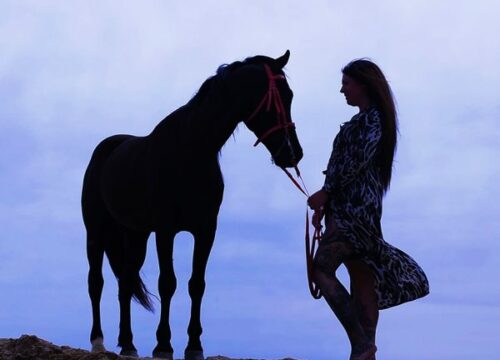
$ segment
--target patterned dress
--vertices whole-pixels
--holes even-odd
[[[377,154],[378,144],[382,134],[381,114],[375,106],[354,116],[349,122],[343,124],[333,143],[333,150],[329,161],[323,188],[329,195],[329,208],[328,215],[334,223],[342,241],[346,241],[354,251],[354,256],[363,261],[372,269],[376,282],[375,290],[378,297],[378,308],[384,309],[423,297],[429,293],[429,283],[423,270],[409,255],[384,241],[381,226],[383,187],[380,170],[377,164]]]

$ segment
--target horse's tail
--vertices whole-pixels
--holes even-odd
[[[149,291],[144,283],[140,277],[138,272],[133,283],[133,288],[132,290],[133,298],[139,303],[147,310],[154,313],[154,306],[151,300],[150,294],[152,295]]]
[[[142,280],[138,268],[132,270],[130,275],[125,275],[125,266],[129,265],[126,261],[127,256],[126,255],[127,251],[134,251],[124,246],[123,234],[122,232],[117,236],[109,237],[106,243],[105,251],[114,275],[120,281],[121,276],[128,276],[126,283],[132,293],[132,297],[147,310],[153,312],[155,309],[150,297],[151,294]]]

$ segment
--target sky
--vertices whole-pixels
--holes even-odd
[[[88,349],[91,315],[86,282],[85,232],[81,218],[80,199],[83,174],[96,144],[105,137],[119,133],[147,135],[161,119],[188,101],[206,78],[213,75],[219,65],[259,54],[277,57],[289,49],[292,53],[286,71],[294,95],[292,114],[305,155],[300,166],[310,192],[321,188],[332,142],[340,124],[350,119],[358,110],[346,104],[340,92],[341,68],[354,58],[369,57],[382,68],[392,88],[398,104],[400,134],[391,188],[384,200],[382,224],[386,241],[410,254],[424,269],[430,281],[430,296],[381,312],[378,334],[379,360],[441,360],[498,359],[500,322],[500,191],[498,186],[500,149],[500,43],[499,3],[494,1],[325,1],[228,1],[120,1],[0,1],[0,257],[0,338],[33,334],[57,344]],[[324,301],[313,300],[307,289],[304,253],[305,199],[273,163],[264,147],[252,148],[255,136],[241,124],[222,150],[221,163],[226,185],[215,244],[208,265],[202,316],[204,331],[202,339],[206,355],[274,359],[347,359],[349,352],[348,339]],[[190,302],[187,290],[193,239],[187,232],[178,234],[173,257],[179,286],[172,302],[171,323],[176,357],[181,357],[186,344]],[[118,333],[117,285],[108,265],[104,266],[105,286],[101,304],[106,347],[114,352]],[[154,347],[159,305],[154,315],[134,303],[132,314],[135,343],[141,355],[148,356]],[[141,276],[155,294],[158,270],[153,240]],[[339,270],[342,281],[348,282],[345,270]]]

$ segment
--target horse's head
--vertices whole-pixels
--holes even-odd
[[[234,74],[237,81],[236,86],[241,107],[244,111],[243,116],[245,125],[256,135],[258,139],[255,146],[262,142],[271,154],[274,162],[278,166],[283,168],[296,166],[303,156],[303,152],[296,133],[294,124],[291,120],[291,105],[293,94],[284,75],[283,68],[288,61],[290,53],[288,50],[284,55],[276,59],[262,56],[258,56],[245,60],[244,64]]]

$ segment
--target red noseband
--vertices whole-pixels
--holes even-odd
[[[266,131],[256,142],[253,146],[256,146],[271,134],[276,131],[284,128],[288,137],[288,128],[295,128],[295,124],[287,119],[287,115],[282,101],[280,93],[276,85],[276,79],[285,79],[284,75],[279,74],[277,75],[273,74],[270,68],[267,64],[264,64],[269,83],[268,90],[257,107],[247,120],[247,122],[251,121],[260,111],[265,105],[267,113],[271,109],[271,105],[273,104],[277,114],[277,125]]]

